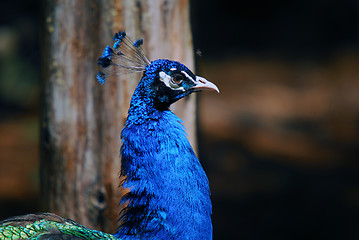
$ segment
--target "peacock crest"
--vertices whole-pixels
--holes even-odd
[[[104,50],[102,56],[98,58],[98,63],[103,69],[103,71],[99,71],[96,77],[99,83],[102,85],[104,84],[108,75],[116,75],[120,73],[123,74],[125,70],[132,72],[140,72],[145,71],[146,67],[151,63],[145,56],[142,47],[143,39],[139,39],[134,42],[128,37],[124,31],[120,31],[113,36],[114,43],[112,48],[108,45]],[[118,67],[123,69],[120,71],[118,71]]]

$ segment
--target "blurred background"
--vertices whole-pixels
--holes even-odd
[[[359,0],[329,0],[219,1],[193,0],[191,4],[191,18],[198,74],[217,84],[221,94],[207,92],[198,96],[199,152],[201,161],[208,175],[212,191],[214,239],[301,239],[312,237],[319,239],[351,239],[359,236],[359,29]],[[39,121],[41,64],[40,37],[41,8],[39,1],[2,0],[0,6],[0,219],[13,215],[39,211]]]

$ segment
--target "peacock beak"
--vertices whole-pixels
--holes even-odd
[[[192,87],[193,89],[204,90],[213,90],[218,92],[219,94],[219,90],[217,86],[211,82],[202,77],[197,76],[196,79],[196,85]]]

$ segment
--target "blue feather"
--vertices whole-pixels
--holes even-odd
[[[97,81],[102,85],[105,83],[106,79],[106,78],[105,74],[99,71],[96,76]]]
[[[143,43],[143,39],[140,39],[136,40],[133,44],[133,46],[138,47],[140,47]]]
[[[146,239],[155,236],[155,239],[212,239],[211,209],[210,192],[207,177],[188,140],[181,120],[169,110],[157,110],[154,101],[155,90],[148,87],[152,85],[156,78],[159,69],[169,69],[174,68],[185,71],[189,71],[185,66],[177,62],[166,60],[156,60],[147,68],[144,76],[137,87],[133,95],[125,127],[122,132],[122,146],[121,150],[122,162],[122,175],[127,176],[123,186],[131,190],[121,201],[127,202],[128,206],[122,217],[123,224],[115,236],[119,237],[126,236],[142,236]]]
[[[111,65],[112,63],[112,56],[114,52],[113,51],[110,46],[107,46],[104,51],[101,57],[98,58],[98,65],[103,66],[101,67],[105,68]]]

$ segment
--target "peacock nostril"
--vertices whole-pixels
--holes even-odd
[[[206,84],[204,83],[206,82],[201,79],[199,79],[199,82],[203,84]]]

